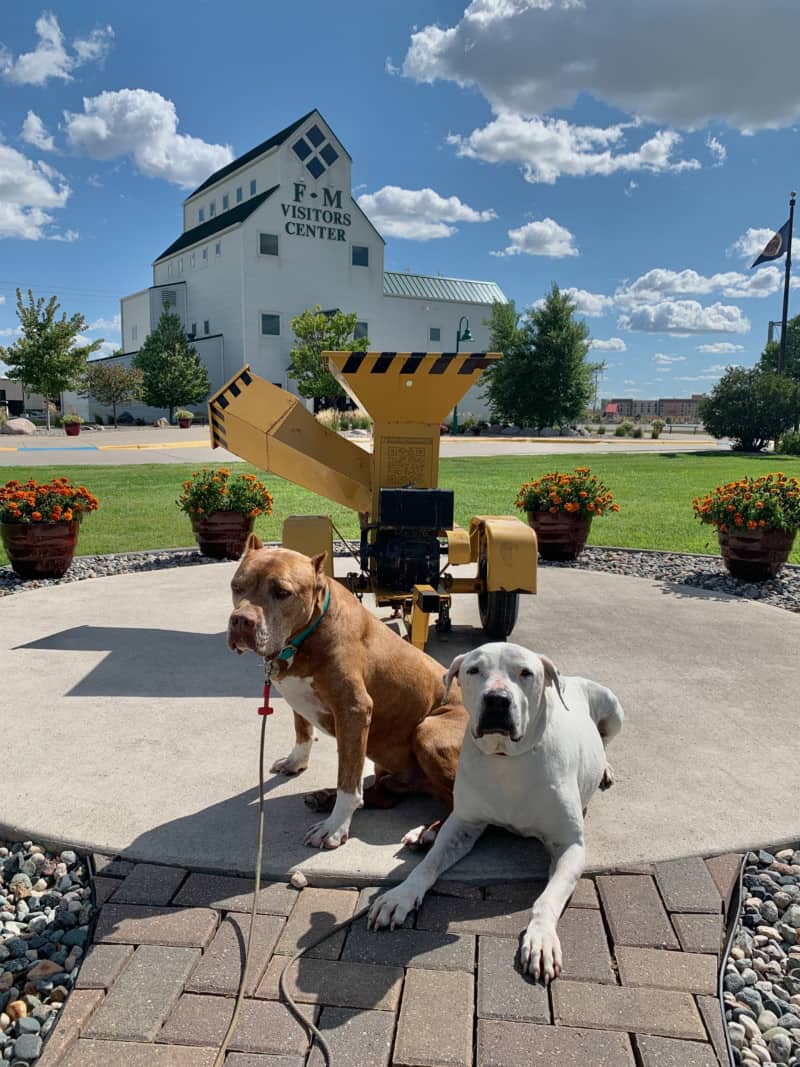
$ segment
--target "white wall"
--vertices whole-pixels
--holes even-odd
[[[137,351],[150,331],[150,299],[149,290],[143,290],[121,299],[121,324],[122,346],[123,351]]]

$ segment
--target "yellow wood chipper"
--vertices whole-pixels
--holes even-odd
[[[221,447],[250,462],[359,513],[361,529],[357,571],[341,580],[356,594],[373,593],[378,606],[390,606],[403,616],[411,642],[422,648],[426,643],[430,616],[435,614],[437,630],[449,631],[451,598],[455,594],[477,595],[482,628],[492,639],[505,639],[515,627],[520,593],[536,593],[537,547],[535,532],[515,516],[474,516],[467,530],[455,524],[453,491],[437,488],[441,422],[486,369],[502,357],[499,353],[329,352],[323,354],[342,388],[374,419],[373,454],[322,425],[296,396],[260,378],[246,366],[208,401],[212,447]],[[328,516],[289,516],[283,526],[282,545],[311,555],[325,550],[329,575],[333,573],[333,526]],[[475,564],[472,576],[456,576],[449,571],[450,565]]]

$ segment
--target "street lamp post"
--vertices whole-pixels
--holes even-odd
[[[461,341],[470,343],[473,339],[469,326],[469,318],[463,314],[459,320],[457,329],[456,346],[456,354],[458,354]],[[458,407],[456,403],[454,407],[452,426],[452,435],[458,435]],[[462,323],[466,324],[462,332]]]

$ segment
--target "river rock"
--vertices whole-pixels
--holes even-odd
[[[7,420],[4,424],[0,425],[0,434],[13,435],[23,435],[30,436],[36,434],[36,429],[35,424],[28,419],[21,417],[16,417]]]

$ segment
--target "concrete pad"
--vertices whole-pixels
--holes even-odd
[[[28,592],[2,600],[2,696],[0,727],[7,768],[16,768],[24,787],[8,789],[0,817],[0,834],[68,843],[145,862],[212,871],[251,873],[254,866],[261,664],[254,656],[235,656],[224,643],[233,564],[111,577]],[[551,656],[563,672],[591,676],[615,689],[627,712],[626,726],[609,751],[618,784],[592,801],[587,820],[589,863],[592,870],[797,840],[800,831],[795,794],[796,649],[800,646],[800,616],[754,603],[648,580],[555,568],[541,569],[539,597],[524,598],[514,639]],[[303,803],[303,793],[336,783],[335,741],[323,737],[315,746],[310,769],[294,780],[267,775],[264,874],[279,879],[300,865],[311,881],[369,885],[404,877],[420,858],[397,844],[406,829],[441,814],[432,800],[405,798],[394,810],[356,813],[351,841],[334,852],[315,852],[302,845],[304,828],[316,819]],[[494,830],[450,874],[461,882],[538,878],[546,871],[539,845]],[[445,639],[433,634],[428,650],[443,663],[482,640],[474,598],[457,597],[453,632]],[[770,809],[741,805],[749,751],[758,744],[770,766]],[[267,729],[267,765],[292,747],[292,720],[281,699]]]

